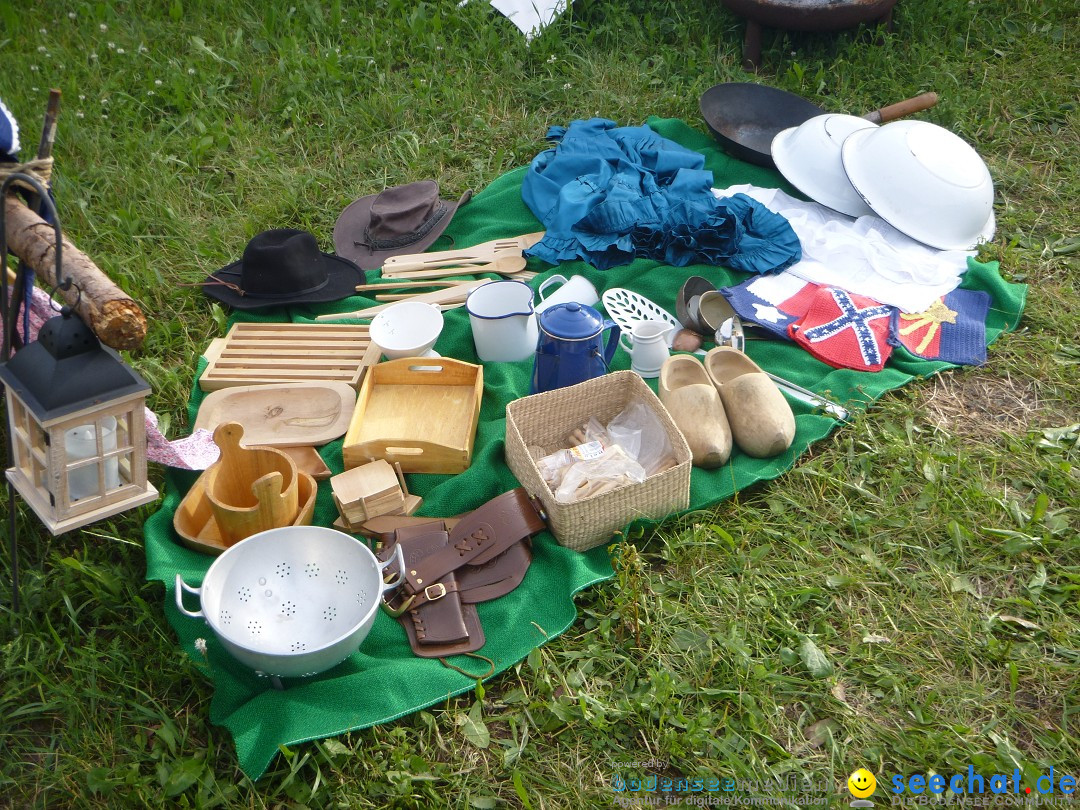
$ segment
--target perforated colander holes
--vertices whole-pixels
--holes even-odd
[[[336,572],[335,578],[336,582],[340,585],[345,585],[348,581],[349,577],[347,571],[340,569]]]
[[[238,597],[241,602],[247,602],[251,599],[252,595],[252,590],[248,587],[244,586],[238,589]]]
[[[279,562],[275,567],[275,573],[280,577],[285,577],[291,575],[291,565],[284,562]]]
[[[304,570],[308,577],[315,577],[319,575],[320,571],[319,566],[315,563],[309,563],[305,565]]]
[[[281,606],[281,615],[288,617],[292,617],[296,612],[296,604],[290,601],[285,601]]]
[[[328,621],[332,621],[336,618],[338,610],[333,606],[328,606],[323,612],[323,616],[324,620]]]
[[[356,604],[364,604],[367,598],[367,591],[364,589],[360,589],[356,596]]]
[[[306,643],[299,641],[294,641],[290,646],[290,652],[300,652],[306,650]]]
[[[250,634],[256,636],[260,635],[262,630],[262,626],[260,622],[253,619],[248,621],[247,627]]]
[[[227,610],[221,610],[220,617],[222,624],[227,625],[231,623],[231,612]]]

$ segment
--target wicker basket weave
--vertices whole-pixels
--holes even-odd
[[[684,438],[657,397],[635,372],[619,371],[572,386],[512,401],[506,408],[506,456],[510,469],[527,490],[541,500],[547,511],[551,530],[560,544],[577,551],[585,551],[609,541],[613,535],[633,520],[640,518],[656,520],[689,507],[691,454]],[[564,446],[567,435],[593,417],[605,425],[635,399],[644,402],[659,418],[672,444],[676,466],[638,483],[631,484],[569,504],[557,503],[528,450],[529,446],[553,447]]]

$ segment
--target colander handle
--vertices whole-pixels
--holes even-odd
[[[196,611],[191,611],[185,608],[183,601],[183,595],[185,591],[189,593],[200,597],[201,602],[201,587],[192,587],[183,582],[181,575],[177,573],[176,578],[175,596],[177,608],[184,614],[192,618],[205,618],[201,608]]]
[[[384,595],[388,592],[400,586],[405,579],[404,574],[405,566],[402,548],[400,544],[396,544],[394,550],[394,555],[379,566],[382,577],[382,585],[380,595]],[[385,579],[387,569],[395,560],[397,563],[397,572],[398,576],[392,581],[388,583]]]

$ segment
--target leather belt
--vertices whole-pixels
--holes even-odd
[[[531,562],[530,536],[546,528],[542,508],[522,487],[496,497],[459,519],[449,529],[441,519],[398,528],[376,555],[387,560],[396,545],[401,545],[405,562],[404,579],[400,588],[384,602],[384,608],[403,625],[415,653],[422,657],[441,657],[479,650],[486,642],[474,604],[506,595],[520,584]]]

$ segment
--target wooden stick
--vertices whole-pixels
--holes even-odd
[[[78,287],[61,292],[64,299],[105,344],[115,349],[134,350],[142,344],[147,330],[147,320],[138,305],[100,270],[96,265],[65,236],[63,237],[61,278],[56,278],[54,228],[39,217],[14,195],[7,195],[3,201],[6,220],[7,241],[10,250],[25,262],[51,286],[58,287],[69,276]]]
[[[458,281],[402,281],[395,283],[372,283],[356,285],[355,289],[357,292],[406,288],[427,288],[446,287],[453,286],[462,282]]]

